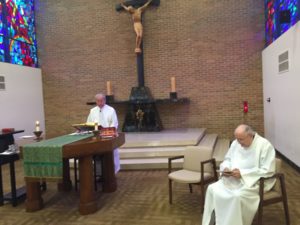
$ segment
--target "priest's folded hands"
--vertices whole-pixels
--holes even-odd
[[[229,177],[231,176],[237,178],[241,178],[241,174],[239,169],[236,168],[232,170],[228,169],[230,168],[226,168],[222,171],[221,172],[221,176]]]

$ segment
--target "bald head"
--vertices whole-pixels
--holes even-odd
[[[240,124],[235,130],[234,135],[238,142],[244,147],[249,147],[251,144],[253,140],[255,133],[251,127],[245,124]]]

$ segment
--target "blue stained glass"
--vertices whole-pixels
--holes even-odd
[[[4,44],[3,41],[3,36],[0,35],[0,61],[3,62],[5,61]]]
[[[280,25],[280,34],[284,33],[286,31],[298,21],[298,18],[299,10],[297,6],[298,6],[298,0],[280,0],[279,5],[279,10],[281,11],[285,10],[289,10],[290,11],[290,15],[291,21],[290,23],[284,23]]]
[[[300,14],[299,10],[300,0],[265,0],[265,10],[266,26],[265,30],[266,38],[266,45],[269,45],[292,26],[298,22],[300,18]],[[280,12],[284,11],[287,10],[290,12],[290,23],[280,23],[279,19],[280,15]]]
[[[37,66],[36,47],[33,45],[28,44],[24,42],[14,40],[10,40],[10,51],[11,63],[15,64],[24,65],[28,66],[35,67]]]

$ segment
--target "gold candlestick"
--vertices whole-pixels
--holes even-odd
[[[94,137],[97,138],[99,137],[99,130],[93,130]]]
[[[40,131],[35,131],[33,132],[36,137],[35,140],[41,140],[42,139],[41,135],[43,132],[39,130]]]

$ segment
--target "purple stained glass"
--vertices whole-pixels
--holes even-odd
[[[16,64],[29,66],[33,67],[37,67],[37,60],[36,53],[36,49],[34,45],[31,45],[21,41],[11,40],[10,41],[10,51],[11,63]]]
[[[33,0],[6,0],[7,15],[6,17],[7,21],[8,33],[8,37],[13,39],[18,40],[25,42],[29,44],[35,44],[36,41],[35,36],[34,15],[34,11]]]
[[[2,2],[0,2],[0,35],[3,35],[3,24],[2,13],[3,15],[2,8]]]

